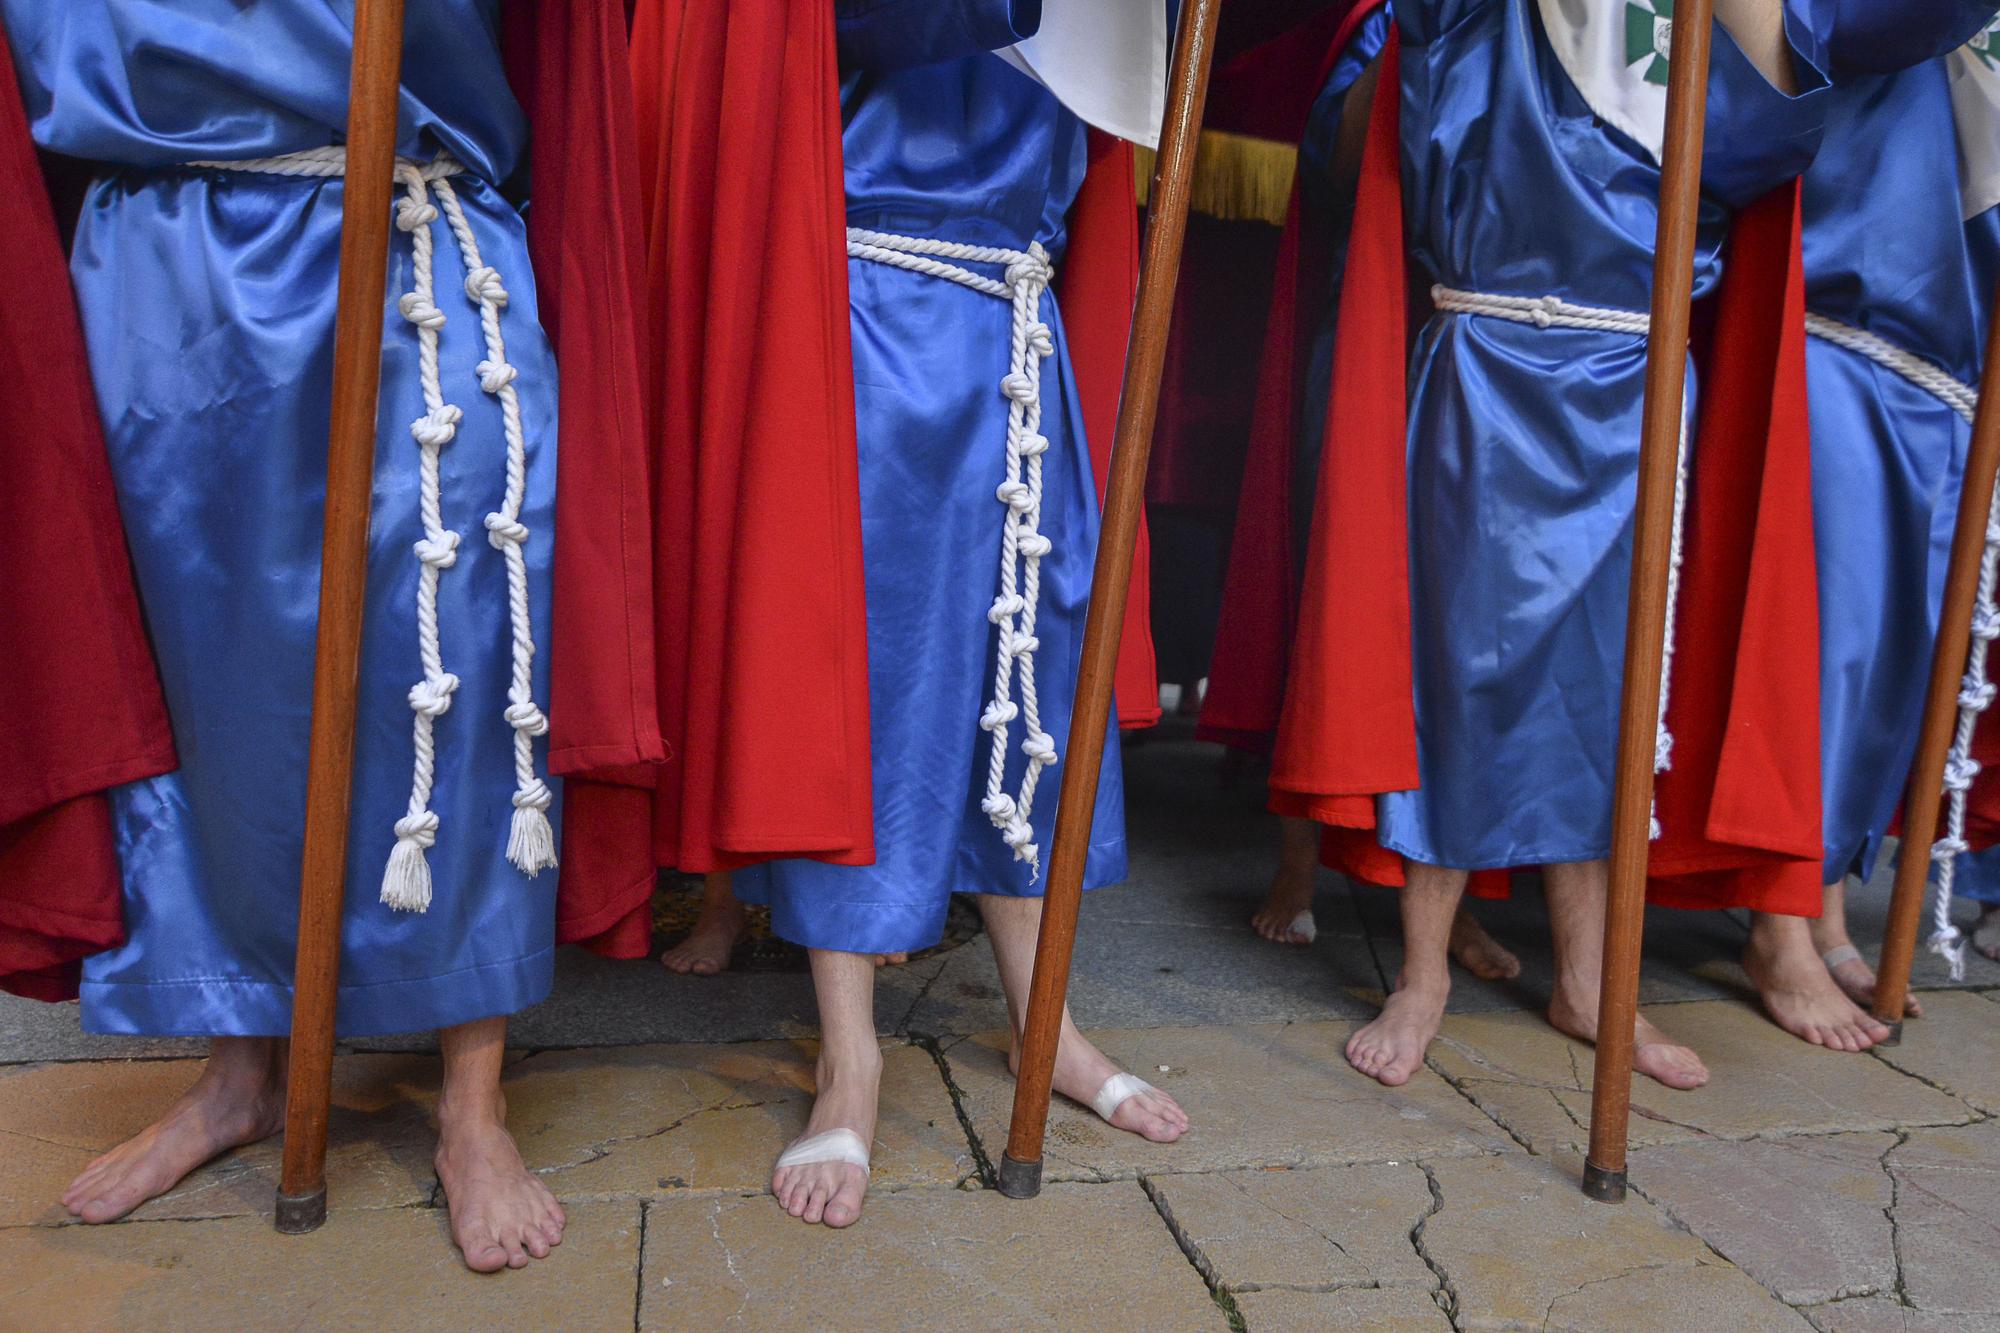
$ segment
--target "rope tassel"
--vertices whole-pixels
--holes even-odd
[[[1041,532],[1044,457],[1050,442],[1042,433],[1041,362],[1056,352],[1053,329],[1040,319],[1040,301],[1054,275],[1047,252],[1036,242],[1025,251],[962,244],[850,228],[847,235],[849,256],[953,282],[1012,305],[1009,370],[997,386],[1008,407],[1004,478],[995,488],[994,496],[1003,509],[998,591],[985,616],[997,631],[994,687],[978,724],[991,735],[987,778],[981,808],[1016,857],[1039,875],[1039,853],[1030,824],[1041,771],[1059,761],[1054,739],[1041,725],[1034,656],[1041,643],[1036,635],[1041,561],[1053,550],[1051,540]],[[1010,724],[1018,718],[1026,725],[1020,748],[1027,764],[1016,794],[1004,791],[1010,748]],[[989,278],[962,267],[965,262],[996,266],[1004,269],[1004,279]]]

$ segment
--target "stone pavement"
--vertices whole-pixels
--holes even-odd
[[[269,1226],[276,1144],[232,1154],[114,1227],[69,1226],[51,1202],[79,1166],[156,1115],[194,1075],[187,1044],[83,1037],[73,1008],[0,1003],[0,1328],[345,1327],[443,1317],[468,1328],[1151,1328],[2000,1330],[2000,969],[1979,965],[1965,988],[1946,990],[1934,961],[1919,964],[1927,1012],[1896,1049],[1851,1056],[1811,1049],[1777,1032],[1742,1001],[1741,924],[1724,917],[1654,916],[1646,986],[1649,1017],[1704,1052],[1716,1081],[1694,1094],[1634,1084],[1632,1199],[1616,1208],[1585,1201],[1576,1187],[1589,1110],[1590,1053],[1538,1021],[1549,965],[1533,886],[1481,914],[1529,965],[1521,981],[1492,987],[1464,980],[1429,1066],[1392,1093],[1347,1070],[1339,1050],[1396,965],[1392,903],[1326,880],[1314,948],[1278,949],[1246,930],[1274,838],[1247,789],[1222,782],[1211,751],[1157,741],[1130,754],[1134,883],[1091,896],[1078,952],[1077,1015],[1109,1052],[1181,1099],[1197,1126],[1179,1145],[1156,1146],[1116,1133],[1067,1102],[1052,1113],[1043,1196],[1009,1202],[990,1187],[1011,1104],[997,984],[983,941],[882,974],[883,1114],[870,1201],[861,1224],[841,1234],[792,1222],[762,1192],[775,1152],[805,1124],[812,1062],[810,994],[796,975],[673,978],[656,966],[565,959],[559,996],[518,1023],[506,1094],[523,1153],[570,1208],[570,1234],[554,1258],[518,1273],[476,1278],[457,1264],[428,1160],[437,1071],[420,1042],[372,1044],[340,1061],[330,1163],[334,1218],[313,1237],[279,1238]],[[1856,907],[1879,918],[1882,894],[1862,893]]]

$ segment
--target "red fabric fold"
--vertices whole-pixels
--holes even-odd
[[[725,4],[711,0],[641,0],[635,10],[631,57],[644,191],[647,311],[652,327],[648,398],[654,457],[659,709],[670,756],[660,775],[653,846],[657,861],[689,871],[709,871],[787,855],[858,865],[873,860],[865,615],[846,270],[838,89],[831,10],[817,0]]]
[[[1818,610],[1814,537],[1798,187],[1794,182],[1739,213],[1733,223],[1692,450],[1692,475],[1668,719],[1674,742],[1671,769],[1659,777],[1655,793],[1662,834],[1652,848],[1650,901],[1679,908],[1734,906],[1798,915],[1819,914],[1823,852],[1820,774]]]
[[[1056,281],[1071,369],[1076,380],[1100,501],[1108,480],[1139,271],[1139,235],[1131,144],[1094,129],[1089,131],[1089,166],[1068,220],[1069,243]],[[1150,628],[1150,543],[1142,514],[1129,584],[1114,685],[1119,725],[1126,729],[1150,727],[1159,721],[1157,668]]]
[[[1293,471],[1298,452],[1302,358],[1312,339],[1311,306],[1300,295],[1327,289],[1325,246],[1303,232],[1296,181],[1277,253],[1241,485],[1208,684],[1197,727],[1197,737],[1256,752],[1268,750],[1279,726],[1299,604],[1300,563],[1293,532],[1292,501]],[[1392,198],[1385,195],[1384,161],[1379,157],[1361,168],[1378,173],[1365,200],[1357,191],[1357,227],[1394,232],[1400,273],[1400,182]],[[1360,24],[1380,3],[1360,3],[1343,16],[1293,119],[1302,130],[1306,113]],[[1379,89],[1370,119],[1384,114]],[[1397,313],[1385,310],[1383,333]],[[1399,344],[1404,336],[1399,323],[1394,332]],[[1397,421],[1406,410],[1398,399]]]
[[[104,789],[170,771],[176,763],[166,712],[140,616],[78,315],[57,227],[13,78],[0,77],[0,292],[0,440],[6,441],[9,474],[0,501],[0,696],[8,700],[9,722],[0,732],[0,988],[45,999],[73,999],[80,959],[123,940],[121,889]],[[11,54],[0,31],[0,71],[12,72]]]
[[[563,857],[558,890],[557,937],[621,956],[645,952],[650,941],[649,903],[656,876],[652,858],[650,782],[664,753],[656,705],[651,491],[644,414],[643,240],[635,127],[626,57],[625,17],[621,0],[509,0],[502,29],[509,76],[531,125],[529,241],[541,318],[559,367],[558,481],[553,624],[550,629],[551,695],[550,770],[565,775]]]

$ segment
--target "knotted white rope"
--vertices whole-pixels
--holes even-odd
[[[1644,336],[1651,332],[1648,313],[1575,304],[1554,296],[1522,297],[1465,291],[1434,284],[1430,293],[1434,307],[1442,313],[1491,317],[1546,329],[1558,327]],[[1677,451],[1655,747],[1655,774],[1669,770],[1674,741],[1667,722],[1676,645],[1677,608],[1684,561],[1685,526],[1691,437],[1687,410],[1682,410]],[[1656,815],[1650,821],[1650,836],[1657,840],[1662,831]]]
[[[555,864],[553,831],[547,817],[553,793],[535,773],[531,738],[546,733],[548,723],[532,698],[533,651],[523,546],[529,534],[519,517],[525,497],[526,449],[513,367],[506,359],[499,317],[508,296],[498,273],[482,261],[477,241],[450,180],[464,169],[446,154],[425,165],[398,158],[394,174],[404,193],[397,206],[396,227],[412,239],[413,287],[396,304],[418,338],[419,381],[427,412],[409,426],[419,449],[419,513],[424,536],[413,545],[419,564],[417,595],[418,650],[423,679],[411,688],[414,763],[408,811],[394,826],[396,841],[386,865],[380,900],[391,909],[424,912],[432,900],[432,881],[425,853],[435,844],[441,820],[429,807],[436,776],[435,723],[449,708],[460,678],[444,669],[437,611],[440,574],[455,565],[461,534],[444,527],[441,508],[441,451],[454,438],[463,413],[444,396],[438,353],[445,316],[435,302],[434,243],[430,228],[442,215],[449,224],[466,270],[466,296],[479,309],[488,355],[477,366],[481,387],[501,403],[507,450],[502,507],[485,518],[490,543],[506,558],[513,668],[505,716],[514,734],[516,782],[507,858],[530,876]],[[326,147],[278,157],[234,161],[196,161],[187,166],[294,177],[331,178],[345,175],[345,148]]]
[[[986,615],[998,632],[994,689],[979,722],[992,738],[982,809],[1017,858],[1039,872],[1039,850],[1033,840],[1031,817],[1041,771],[1058,761],[1054,738],[1041,726],[1034,660],[1042,558],[1051,552],[1051,540],[1040,532],[1043,492],[1043,457],[1050,443],[1041,433],[1041,361],[1054,354],[1053,331],[1039,317],[1041,299],[1054,275],[1045,249],[1033,242],[1026,251],[969,245],[848,228],[848,255],[947,280],[1012,304],[1010,367],[999,388],[1009,404],[1004,476],[995,493],[1004,507],[998,593]],[[1020,748],[1028,763],[1016,793],[1004,791],[1010,723],[1022,718],[1026,732]],[[965,262],[1002,267],[1005,277],[996,281],[960,266]],[[1012,698],[1018,678],[1019,704]]]
[[[1965,834],[1968,792],[1982,767],[1970,754],[1978,719],[1992,703],[1997,691],[1987,672],[1988,647],[2000,634],[2000,493],[1989,510],[1975,599],[1967,664],[1958,698],[1958,714],[1945,768],[1946,829],[1930,848],[1938,886],[1932,902],[1933,926],[1926,948],[1947,963],[1953,981],[1964,978],[1966,940],[1952,919],[1957,856],[1970,850]],[[1970,423],[1975,415],[1979,391],[1934,364],[1870,332],[1809,312],[1806,323],[1808,333],[1866,357],[1937,398]]]

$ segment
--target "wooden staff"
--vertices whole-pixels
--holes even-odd
[[[276,1208],[276,1227],[287,1234],[313,1231],[326,1219],[325,1166],[367,553],[403,30],[403,0],[358,0],[355,17],[343,203],[327,479],[282,1177]]]
[[[1900,1043],[1910,974],[1931,861],[1927,851],[1935,840],[1946,765],[1958,714],[1958,697],[1972,647],[1970,631],[2000,456],[2000,393],[1984,393],[1985,385],[2000,385],[2000,321],[1989,334],[1939,624],[1918,747],[1909,782],[1900,856],[1886,931],[1878,966],[1872,1014],[1892,1030],[1884,1046]],[[1996,296],[1995,311],[2000,314],[2000,296]]]
[[[1182,7],[1149,211],[1141,276],[1123,383],[1072,719],[1068,737],[1044,909],[1039,934],[1009,1138],[999,1171],[999,1189],[1011,1198],[1034,1197],[1040,1190],[1045,1128],[1113,689],[1113,683],[1180,261],[1196,148],[1208,81],[1220,0],[1186,0]]]
[[[1675,16],[1666,111],[1618,749],[1589,1150],[1582,1179],[1585,1194],[1614,1204],[1625,1199],[1628,1119],[1667,613],[1667,592],[1680,453],[1713,6],[1712,0],[1683,0]]]

